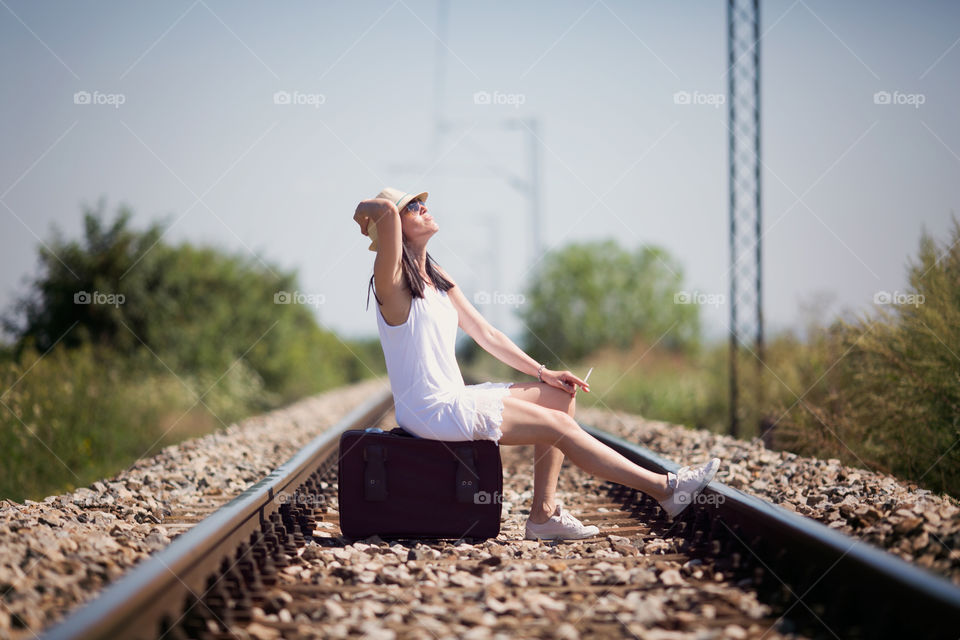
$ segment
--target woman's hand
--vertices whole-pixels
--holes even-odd
[[[384,215],[392,209],[396,210],[395,205],[388,200],[381,198],[373,198],[367,200],[361,201],[356,208],[353,218],[358,224],[363,235],[369,236],[369,223],[375,223]]]
[[[575,396],[577,389],[577,384],[581,387],[589,394],[589,384],[573,374],[569,371],[555,371],[544,368],[541,374],[542,379],[546,383],[563,390],[571,394],[571,396]]]
[[[375,209],[374,200],[367,200],[359,203],[355,211],[354,220],[359,224],[363,235],[369,235],[368,228],[373,213]]]

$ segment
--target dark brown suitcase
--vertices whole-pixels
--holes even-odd
[[[502,494],[502,467],[498,443],[488,440],[466,441],[442,441],[416,437],[400,428],[386,432],[377,429],[349,430],[341,434],[338,461],[338,494],[340,525],[343,536],[354,540],[377,534],[383,538],[470,538],[483,539],[497,537],[500,529]]]

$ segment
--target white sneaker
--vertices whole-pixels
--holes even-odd
[[[697,496],[713,478],[719,467],[720,462],[719,458],[713,458],[700,467],[694,468],[685,466],[678,470],[676,474],[668,471],[668,486],[674,488],[674,493],[659,504],[672,519],[677,516],[693,503]]]
[[[562,503],[558,501],[554,513],[547,521],[537,524],[528,520],[525,529],[525,539],[559,540],[570,539],[581,539],[593,537],[599,534],[599,528],[593,525],[585,526],[574,516],[562,508]]]

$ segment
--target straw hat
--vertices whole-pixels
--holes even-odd
[[[376,198],[381,198],[389,200],[394,203],[401,212],[413,200],[418,199],[422,201],[426,200],[428,196],[428,192],[422,192],[418,194],[404,192],[394,188],[387,187],[377,194]],[[372,251],[376,252],[378,247],[378,241],[375,223],[371,220],[368,225],[366,235],[368,235],[372,241],[368,249]],[[356,214],[354,218],[356,221]]]

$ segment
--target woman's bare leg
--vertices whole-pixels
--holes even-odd
[[[556,506],[556,489],[565,454],[556,446],[545,444],[534,444],[534,492],[529,519],[533,523],[543,523],[553,514]],[[551,409],[564,412],[573,417],[575,410],[575,398],[568,393],[544,383],[516,383],[510,388],[511,396]]]
[[[594,476],[642,491],[658,500],[666,498],[669,494],[666,475],[655,473],[633,463],[583,430],[569,414],[512,397],[505,397],[500,445],[539,444],[558,448],[576,465]]]
[[[556,491],[558,480],[564,457],[564,453],[557,447],[547,444],[534,444],[534,494],[529,518],[531,522],[538,523],[544,522],[552,515],[556,505]]]

